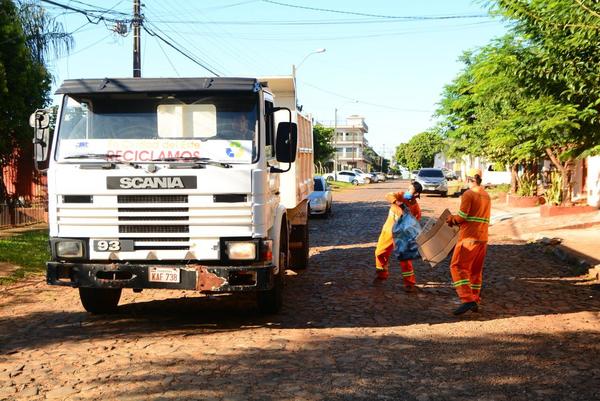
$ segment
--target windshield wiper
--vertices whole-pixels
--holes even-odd
[[[115,154],[89,153],[84,154],[72,155],[64,157],[65,160],[70,159],[103,159],[111,163],[119,164],[123,164],[131,166],[135,168],[141,167],[137,164],[120,160],[113,160],[116,158],[121,156]]]
[[[191,163],[199,165],[209,165],[216,166],[224,168],[232,168],[231,164],[212,160],[209,158],[202,157],[184,156],[179,157],[166,157],[162,158],[152,159],[152,162],[160,162],[173,163],[178,162]]]
[[[111,154],[105,154],[97,153],[99,154],[91,153],[86,153],[84,154],[72,155],[64,157],[64,159],[79,159],[77,158],[86,159],[105,159],[110,160],[116,157],[117,157],[117,155]]]

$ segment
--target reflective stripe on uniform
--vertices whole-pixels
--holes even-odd
[[[464,285],[470,285],[470,280],[468,279],[465,279],[461,280],[453,282],[453,286],[455,287],[458,287]]]
[[[402,276],[405,277],[409,277],[414,275],[414,271],[409,271],[411,272],[402,272]]]
[[[458,214],[459,216],[467,221],[480,223],[489,224],[489,219],[483,217],[471,216],[459,210]]]
[[[481,289],[481,284],[472,284],[470,285],[471,289]]]

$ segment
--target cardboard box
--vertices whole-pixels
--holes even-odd
[[[446,209],[429,229],[423,231],[416,239],[421,257],[433,267],[445,259],[457,243],[459,227],[449,227],[446,223],[447,217],[451,215],[450,211]]]

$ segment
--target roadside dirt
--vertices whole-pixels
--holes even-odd
[[[421,262],[415,263],[419,291],[408,294],[403,291],[399,268],[392,269],[390,280],[380,285],[373,285],[375,243],[388,210],[382,199],[386,191],[402,189],[404,182],[371,185],[334,194],[334,217],[311,220],[311,256],[309,270],[288,274],[284,310],[277,316],[261,317],[249,297],[203,297],[191,292],[155,291],[125,292],[116,316],[92,316],[81,309],[76,289],[47,286],[41,277],[0,289],[0,399],[135,400],[454,400],[589,400],[600,399],[600,291],[538,245],[507,241],[491,241],[484,271],[482,312],[457,318],[450,313],[458,302],[450,281],[447,262],[433,270]],[[460,200],[430,196],[420,200],[426,216],[437,216],[446,206],[455,212]]]

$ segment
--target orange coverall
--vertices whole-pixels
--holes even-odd
[[[375,252],[377,276],[383,278],[387,278],[389,266],[389,259],[393,250],[394,246],[392,231],[394,224],[403,213],[402,208],[394,203],[399,200],[409,207],[410,212],[417,220],[421,220],[421,209],[415,198],[408,200],[404,199],[404,192],[392,193],[386,194],[385,199],[392,204],[386,221],[380,234]],[[412,262],[411,260],[402,260],[400,263],[404,285],[408,287],[414,286],[416,282]]]
[[[460,226],[459,236],[452,258],[450,268],[453,284],[462,303],[473,302],[480,303],[480,294],[482,283],[482,270],[487,249],[489,218],[490,220],[491,199],[482,186],[476,186],[462,195],[460,209],[457,215],[453,215],[448,218],[448,222]]]

